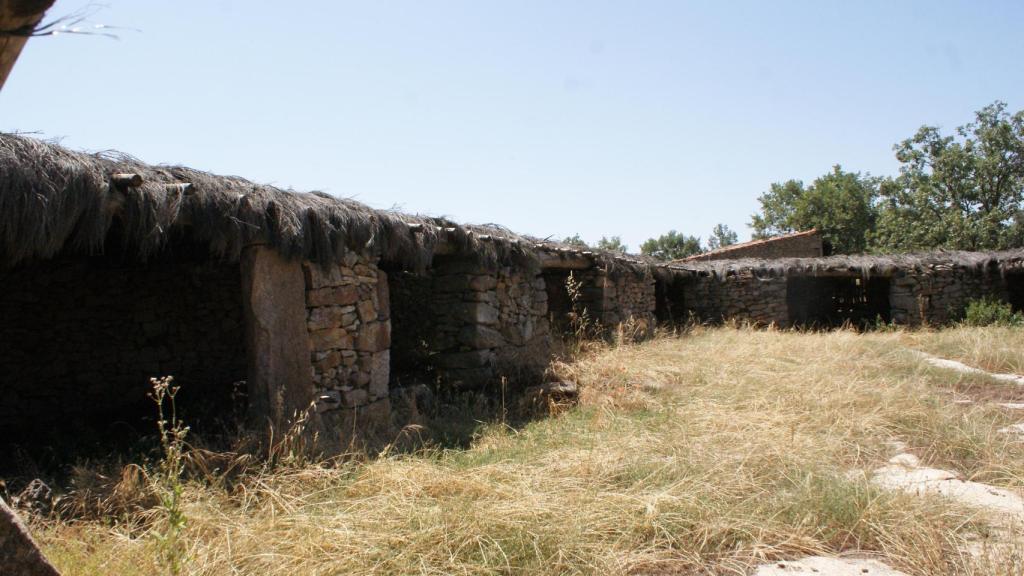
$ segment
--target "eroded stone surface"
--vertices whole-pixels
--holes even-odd
[[[933,366],[952,370],[963,373],[983,375],[1002,381],[1019,385],[1024,385],[1024,376],[1013,374],[990,373],[981,369],[969,366],[957,361],[937,357],[921,352],[919,352],[925,362]]]
[[[978,508],[991,512],[1009,516],[1019,521],[1024,519],[1024,499],[1016,492],[976,482],[963,480],[954,472],[939,469],[920,467],[916,457],[910,454],[899,454],[890,460],[890,464],[875,471],[872,481],[878,485],[888,489],[897,490],[915,494],[935,494],[949,498],[967,506]]]

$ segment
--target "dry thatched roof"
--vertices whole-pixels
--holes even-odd
[[[179,235],[207,246],[213,255],[236,260],[245,245],[265,242],[285,255],[324,263],[335,262],[348,250],[367,251],[406,268],[421,269],[429,264],[437,250],[472,255],[489,264],[517,261],[537,262],[540,251],[565,251],[562,246],[512,233],[502,227],[460,225],[443,218],[416,216],[371,208],[363,204],[317,192],[303,193],[259,184],[237,177],[216,175],[179,166],[151,166],[116,151],[91,154],[70,151],[58,145],[23,136],[0,134],[0,267],[10,267],[26,260],[51,258],[61,253],[99,253],[116,237],[122,249],[142,261],[160,250]],[[598,251],[587,256],[597,263],[646,268],[646,263]],[[138,175],[142,183],[133,182],[115,175]]]
[[[700,262],[676,262],[668,264],[667,268],[677,273],[716,276],[721,278],[740,273],[748,272],[761,277],[816,276],[839,275],[869,277],[890,276],[900,270],[920,270],[932,268],[959,268],[978,271],[995,270],[1002,272],[1012,269],[1024,269],[1024,249],[987,252],[939,251],[921,253],[885,255],[842,255],[812,258],[741,259]]]

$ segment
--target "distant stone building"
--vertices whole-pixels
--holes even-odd
[[[829,328],[848,324],[864,327],[880,322],[910,325],[939,325],[958,320],[971,300],[989,296],[1010,303],[1020,310],[1024,297],[1024,249],[997,252],[936,252],[879,256],[864,255],[809,258],[743,259],[667,264],[660,278],[658,311],[668,311],[659,315],[659,321],[696,321],[712,323],[731,320],[765,326]]]
[[[789,234],[761,240],[755,240],[743,243],[735,244],[686,258],[681,262],[709,261],[713,260],[751,258],[767,259],[797,257],[819,257],[827,255],[821,233],[815,229]]]

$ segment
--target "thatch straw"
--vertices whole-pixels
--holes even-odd
[[[813,258],[741,259],[698,262],[674,262],[664,267],[678,274],[689,275],[708,275],[721,278],[741,273],[749,273],[758,277],[816,276],[838,275],[869,277],[891,276],[898,271],[920,271],[939,268],[956,268],[982,273],[989,271],[1001,273],[1024,269],[1024,248],[1004,251],[980,252],[948,251],[886,255],[842,255]]]
[[[416,270],[427,267],[442,244],[448,253],[465,254],[489,265],[513,262],[536,262],[538,249],[562,248],[552,243],[522,236],[495,225],[479,226],[460,225],[443,218],[417,216],[370,208],[362,203],[317,192],[302,193],[259,184],[237,177],[216,175],[179,166],[150,166],[122,153],[108,152],[89,154],[70,151],[58,145],[23,136],[0,134],[0,267],[9,267],[28,260],[51,258],[61,253],[90,254],[103,252],[116,237],[126,253],[144,262],[180,234],[208,247],[213,256],[237,260],[243,247],[256,243],[269,244],[288,257],[298,257],[325,264],[335,262],[349,249],[380,256],[385,262]],[[646,268],[641,262],[606,253],[594,253],[595,262]],[[139,174],[144,184],[134,188],[114,185],[113,174]]]
[[[836,256],[821,258],[746,259],[658,264],[651,259],[585,248],[519,235],[497,225],[459,225],[445,218],[421,216],[371,208],[354,200],[338,198],[319,192],[303,193],[177,166],[152,166],[117,152],[85,154],[25,136],[0,134],[0,267],[11,267],[27,260],[52,258],[60,254],[96,254],[112,248],[110,243],[141,262],[158,253],[174,239],[184,237],[207,247],[213,256],[235,261],[245,246],[264,242],[287,256],[326,264],[338,261],[349,250],[378,255],[384,263],[418,271],[428,267],[437,251],[469,256],[488,266],[513,263],[534,266],[543,252],[583,257],[614,274],[629,272],[639,275],[713,275],[721,278],[747,270],[757,276],[832,275],[889,276],[897,271],[948,266],[979,270],[1024,269],[1024,250],[993,252],[942,252],[879,256]],[[120,187],[114,184],[114,174],[137,174],[144,179],[140,187]]]

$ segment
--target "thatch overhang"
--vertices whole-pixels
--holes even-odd
[[[992,272],[1003,274],[1012,270],[1024,270],[1024,249],[981,252],[951,251],[942,250],[929,252],[886,255],[842,255],[814,258],[744,259],[697,262],[673,262],[663,266],[673,274],[685,276],[709,276],[723,279],[732,275],[749,274],[758,278],[777,278],[798,276],[891,277],[904,272],[944,269],[962,269],[981,273]]]
[[[427,268],[435,254],[461,254],[489,265],[513,263],[532,266],[588,265],[646,273],[650,264],[642,259],[607,252],[586,250],[520,235],[495,225],[460,225],[445,218],[411,215],[394,211],[373,209],[361,203],[319,192],[303,193],[255,183],[240,177],[216,175],[180,166],[153,166],[118,152],[84,153],[72,151],[53,143],[19,135],[0,135],[0,267],[10,267],[26,261],[52,258],[60,254],[98,254],[110,248],[108,242],[119,242],[117,248],[143,262],[180,236],[207,247],[212,256],[236,261],[245,245],[267,244],[286,256],[327,264],[338,262],[349,249],[380,257],[384,264],[415,270]]]

